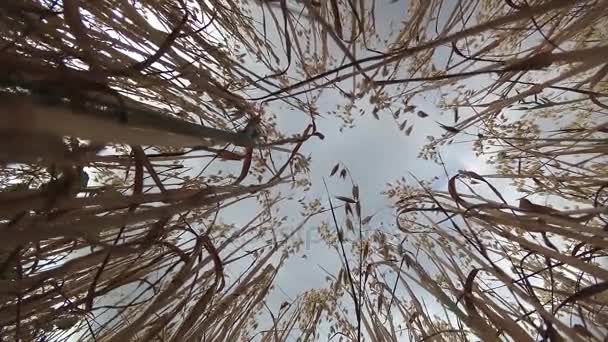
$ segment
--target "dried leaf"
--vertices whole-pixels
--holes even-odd
[[[336,164],[332,169],[330,175],[330,177],[334,175],[338,170],[339,168],[339,164]]]
[[[471,314],[477,312],[474,303],[471,299],[472,299],[472,292],[473,288],[474,280],[476,276],[479,271],[479,269],[473,269],[469,274],[466,279],[463,290],[464,294],[464,299],[465,305]]]
[[[454,127],[445,125],[438,122],[437,122],[441,128],[451,133],[455,133],[455,134],[460,132],[460,130]]]
[[[409,136],[411,134],[413,127],[413,125],[411,125],[405,132],[406,136]]]
[[[354,231],[354,227],[352,222],[350,218],[346,218],[346,225],[347,227],[351,232]]]
[[[357,185],[353,185],[352,190],[353,197],[354,199],[358,199],[359,197],[359,189]]]
[[[375,108],[372,112],[372,114],[376,120],[379,120],[379,117],[377,113],[379,111],[376,109]]]
[[[282,303],[279,310],[280,310],[280,311],[289,306],[289,303],[286,301]]]
[[[335,196],[335,198],[344,202],[351,203],[356,203],[356,201],[350,198],[343,196]]]
[[[546,214],[554,214],[559,213],[559,211],[555,209],[545,206],[532,203],[532,202],[525,198],[521,198],[519,201],[519,208],[523,210],[537,213]]]
[[[350,205],[348,204],[350,203],[346,203],[344,207],[345,207],[345,214],[348,215],[352,215],[352,209]]]

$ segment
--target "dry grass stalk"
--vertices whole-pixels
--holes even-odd
[[[318,339],[327,325],[332,335],[354,340],[466,340],[475,335],[485,340],[600,340],[605,336],[607,268],[596,259],[605,257],[606,170],[605,109],[607,67],[604,60],[608,1],[459,1],[458,6],[442,1],[408,1],[408,13],[384,44],[379,34],[385,22],[375,22],[381,14],[375,3],[344,1],[293,3],[282,1],[249,5],[232,1],[29,1],[0,4],[0,106],[1,160],[0,227],[10,239],[0,241],[0,336],[9,340],[63,339],[78,332],[83,340],[236,340],[250,337],[273,342],[299,335],[304,340]],[[498,164],[497,175],[464,174],[453,179],[448,192],[434,191],[424,182],[417,188],[399,184],[387,191],[400,206],[394,242],[380,229],[365,239],[362,232],[374,219],[363,218],[358,190],[340,199],[349,206],[344,230],[335,218],[336,233],[327,233],[328,242],[340,248],[345,269],[331,279],[331,288],[312,290],[274,312],[268,308],[270,329],[261,328],[256,322],[281,264],[299,248],[293,236],[320,208],[307,212],[300,227],[278,240],[276,232],[284,223],[268,213],[281,199],[269,190],[285,181],[306,188],[307,159],[297,152],[305,140],[318,134],[314,120],[320,91],[329,87],[343,97],[340,117],[351,126],[355,101],[370,99],[373,115],[413,111],[410,99],[450,86],[439,106],[455,113],[453,125],[441,124],[446,134],[429,142],[420,155],[437,160],[441,146],[472,134],[479,153],[492,155],[490,161]],[[465,178],[490,186],[492,178],[508,178],[527,194],[551,194],[583,207],[561,211],[536,204],[508,205],[494,186],[482,197],[473,188],[460,194],[455,183]],[[312,124],[298,137],[286,137],[275,129],[273,115],[257,103],[279,101],[310,115]],[[251,199],[263,204],[258,216],[238,228],[216,218],[223,208]],[[245,178],[215,173],[197,162],[207,159],[221,171],[235,168],[228,163],[237,161]],[[261,117],[263,135],[256,141],[238,131]],[[488,77],[488,86],[458,87],[473,77]],[[541,128],[543,119],[560,119],[561,126],[547,131]],[[519,103],[526,115],[503,119]],[[240,260],[253,255],[253,268],[242,270]],[[397,122],[409,136],[414,125]],[[276,166],[272,154],[288,152]],[[350,62],[331,59],[337,50]],[[562,117],[564,110],[574,113],[571,120]],[[273,241],[268,251],[261,241]],[[87,182],[92,175],[99,186]]]

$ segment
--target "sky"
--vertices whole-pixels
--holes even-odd
[[[329,177],[331,169],[336,163],[340,163],[349,169],[354,182],[358,184],[364,217],[374,214],[372,229],[395,230],[395,209],[390,201],[381,193],[387,189],[387,183],[404,177],[411,183],[415,182],[410,174],[424,180],[439,178],[432,183],[436,189],[447,190],[447,179],[443,167],[434,162],[418,158],[419,150],[427,141],[427,136],[439,136],[444,132],[435,121],[452,124],[453,112],[443,113],[436,104],[440,101],[437,91],[415,97],[411,104],[417,107],[412,112],[400,114],[415,126],[409,136],[404,133],[388,111],[380,111],[377,119],[371,114],[373,107],[366,99],[357,100],[357,107],[364,110],[362,116],[355,114],[354,128],[342,128],[342,120],[330,114],[343,99],[335,90],[325,90],[318,100],[320,118],[315,119],[319,131],[324,135],[325,139],[310,138],[303,146],[301,153],[312,156],[310,178],[312,185],[305,198],[318,198],[328,208],[327,194],[324,185],[325,180],[332,195],[351,195],[351,184],[336,177]],[[298,294],[307,289],[325,285],[325,275],[321,268],[337,273],[342,264],[336,251],[328,248],[318,235],[317,228],[321,220],[329,222],[332,214],[328,213],[310,222],[303,232],[305,258],[292,257],[277,277],[280,290],[271,295],[269,302],[278,307],[283,301]],[[456,144],[441,151],[449,176],[462,169],[485,173],[488,169],[484,160],[475,157],[470,144]],[[287,110],[286,106],[277,101],[270,104],[266,110],[277,113],[277,128],[287,134],[300,133],[309,122],[307,114]],[[380,33],[387,34],[407,12],[406,0],[377,6],[376,21],[387,25],[377,27]],[[229,222],[246,222],[253,212],[253,208],[244,209],[237,206],[223,211],[222,219]],[[281,203],[281,213],[289,217],[289,229],[300,222],[298,202]],[[352,86],[352,80],[346,80],[341,85],[347,92]],[[429,113],[429,118],[419,118],[415,113],[419,110]],[[294,193],[296,199],[302,196],[298,193]],[[273,37],[273,32],[268,32],[269,37]],[[287,186],[280,191],[289,191]]]
[[[303,146],[300,153],[312,156],[310,178],[312,187],[305,195],[307,199],[319,198],[325,207],[329,208],[328,197],[324,185],[326,180],[331,195],[351,195],[351,183],[335,176],[330,178],[330,171],[337,162],[348,168],[354,182],[359,185],[363,216],[375,215],[369,228],[395,232],[395,207],[381,192],[387,190],[387,183],[404,177],[413,185],[415,181],[410,174],[424,180],[437,179],[432,184],[435,189],[446,190],[448,179],[442,166],[418,157],[420,149],[427,141],[427,136],[439,136],[444,132],[436,122],[453,124],[453,112],[442,112],[436,104],[441,101],[437,92],[415,97],[411,104],[417,106],[413,112],[401,114],[414,128],[409,136],[404,133],[388,111],[378,112],[379,120],[371,114],[373,107],[364,99],[357,101],[358,107],[364,110],[362,116],[355,115],[354,128],[342,128],[342,121],[329,113],[336,110],[338,92],[331,90],[323,91],[318,103],[321,117],[315,120],[319,131],[324,135],[325,139],[310,138]],[[276,289],[271,292],[266,302],[271,309],[278,310],[281,304],[312,288],[325,288],[327,284],[325,270],[336,275],[342,266],[340,256],[336,250],[329,248],[321,239],[317,230],[322,220],[331,225],[331,213],[326,213],[310,221],[298,236],[304,240],[304,246],[300,254],[291,257],[281,269],[276,279]],[[453,144],[441,150],[447,173],[452,177],[459,170],[475,171],[480,174],[491,173],[492,169],[485,163],[486,159],[476,157],[471,149],[471,144]],[[306,114],[288,110],[279,101],[270,103],[266,110],[277,113],[277,128],[287,134],[301,133],[309,122]],[[223,221],[237,224],[247,222],[256,210],[249,202],[225,209],[220,217]],[[391,18],[398,20],[407,10],[403,0],[395,3],[377,7],[377,22],[388,23]],[[288,216],[286,231],[300,223],[299,204],[295,201],[281,203],[281,215]],[[492,182],[505,190],[505,197],[514,200],[517,194],[512,189],[507,189],[507,182]],[[415,114],[419,109],[430,115],[421,119]],[[392,24],[388,24],[378,30],[388,32]],[[471,81],[481,83],[489,80],[477,77]],[[289,194],[289,187],[281,187],[279,191]],[[348,91],[348,85],[349,80],[341,85]],[[295,200],[303,194],[293,192]],[[341,222],[342,210],[337,210]],[[340,204],[334,199],[334,205]]]

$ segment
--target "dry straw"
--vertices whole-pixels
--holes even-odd
[[[602,341],[607,334],[606,204],[606,75],[608,0],[441,1],[402,1],[392,4],[369,1],[125,1],[4,1],[0,6],[0,146],[0,230],[0,334],[3,340],[64,340],[155,341],[320,340],[336,340],[407,341],[497,340]],[[370,100],[373,116],[390,112],[407,135],[433,123],[426,112],[404,119],[419,94],[441,93],[440,110],[454,114],[453,122],[437,117],[445,134],[434,138],[421,150],[421,157],[441,161],[442,146],[470,139],[476,151],[496,166],[496,174],[465,172],[450,177],[447,191],[432,189],[426,181],[392,184],[385,192],[397,205],[396,229],[389,232],[374,228],[374,216],[363,217],[358,187],[353,185],[352,195],[336,197],[345,210],[343,225],[332,201],[332,225],[321,226],[321,235],[338,250],[344,269],[329,275],[329,288],[310,290],[274,309],[265,303],[283,263],[302,248],[295,236],[322,209],[319,203],[307,205],[301,223],[284,235],[278,233],[285,223],[272,212],[284,198],[269,190],[285,182],[305,190],[308,160],[298,151],[308,138],[324,136],[316,131],[317,101],[322,89],[341,95],[339,118],[352,125],[356,101]],[[267,103],[279,103],[307,114],[311,123],[298,136],[286,137],[277,130]],[[225,224],[220,211],[246,201],[256,201],[260,211],[247,224]],[[556,209],[525,196],[516,206],[505,199],[495,179],[510,179],[524,196],[549,195]],[[390,6],[404,11],[394,27],[379,20]],[[346,179],[350,172],[338,164],[330,173]]]

